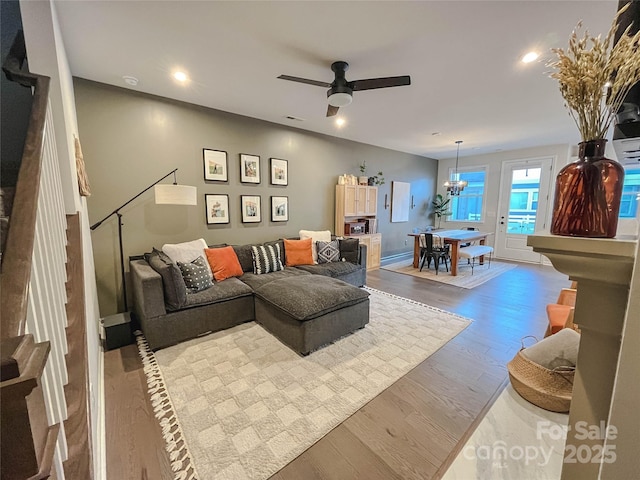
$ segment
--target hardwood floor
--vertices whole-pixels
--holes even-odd
[[[519,351],[521,338],[526,335],[542,336],[546,327],[545,305],[556,300],[560,288],[570,285],[567,278],[550,267],[522,264],[471,291],[385,270],[368,271],[367,286],[409,298],[471,318],[475,321],[459,335],[370,402],[272,477],[273,480],[328,479],[418,479],[440,478],[454,458],[473,428],[505,384],[507,362]],[[107,475],[109,479],[171,479],[170,463],[146,391],[146,381],[135,345],[105,353],[106,428],[107,432]]]

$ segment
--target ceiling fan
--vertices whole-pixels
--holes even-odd
[[[331,68],[335,75],[334,81],[330,83],[285,75],[281,75],[276,78],[328,88],[327,92],[328,102],[327,117],[336,115],[340,107],[348,105],[352,102],[352,96],[354,91],[368,90],[391,87],[410,85],[411,80],[409,75],[402,76],[366,79],[351,81],[346,81],[345,74],[350,65],[344,61],[337,61],[331,64]]]

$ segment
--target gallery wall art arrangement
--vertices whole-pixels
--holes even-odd
[[[203,148],[204,183],[213,182],[219,182],[229,184],[228,163],[228,155],[226,151],[214,149]],[[207,194],[205,196],[205,216],[207,225],[230,224],[229,194]],[[261,184],[260,155],[240,153],[239,158],[240,184]],[[262,218],[261,195],[240,195],[240,207],[242,223],[260,223]],[[269,184],[273,186],[288,186],[288,160],[270,157],[269,168]],[[271,214],[271,222],[287,222],[289,218],[289,205],[288,196],[271,196],[270,210]]]

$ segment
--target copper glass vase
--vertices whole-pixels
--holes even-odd
[[[555,196],[551,229],[552,234],[568,236],[613,238],[616,234],[624,176],[624,169],[618,162],[604,157],[606,138],[579,143],[579,160],[562,168],[556,179]]]

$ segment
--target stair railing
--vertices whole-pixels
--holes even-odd
[[[49,102],[49,78],[22,70],[26,55],[24,35],[18,32],[2,70],[8,79],[32,89],[33,100],[21,164],[17,181],[5,248],[2,257],[0,313],[0,382],[1,480],[48,478],[53,473],[60,480],[65,478],[63,463],[68,455],[64,425],[67,415],[64,386],[68,379],[64,356],[67,352],[65,329],[67,325],[65,306],[66,221],[53,124]]]

